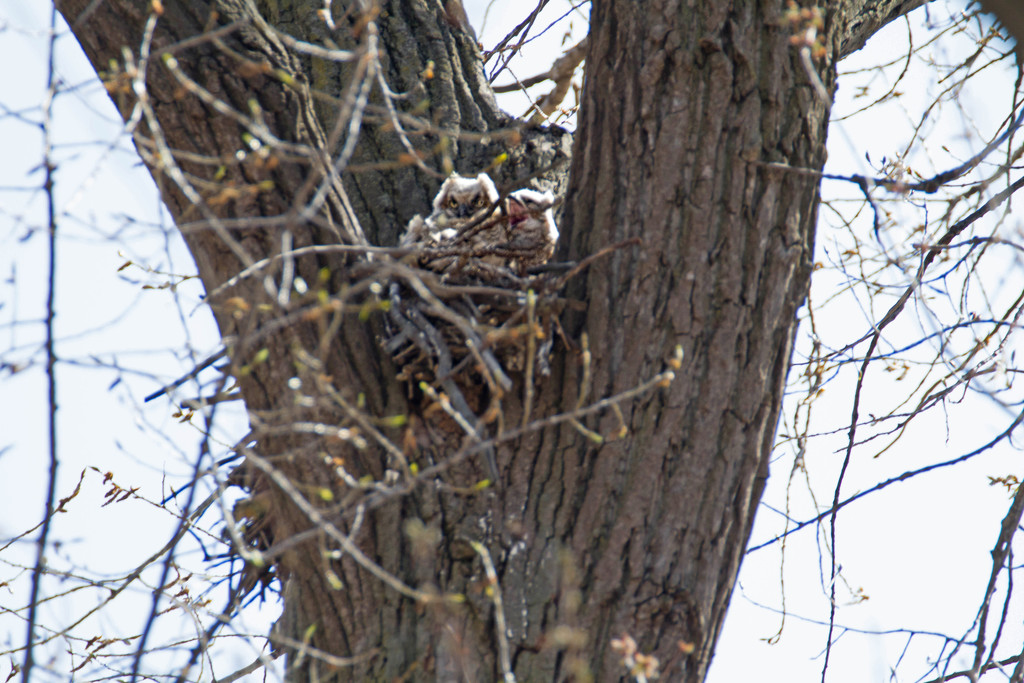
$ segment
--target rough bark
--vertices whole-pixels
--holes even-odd
[[[838,58],[842,58],[862,48],[868,39],[888,23],[925,4],[929,0],[879,0],[875,2],[866,2],[862,0],[848,0],[837,4],[836,19],[843,28],[840,40]]]
[[[260,529],[286,600],[278,634],[337,656],[367,656],[339,671],[288,646],[292,680],[437,679],[495,680],[497,673],[494,614],[480,562],[467,542],[482,542],[497,565],[515,673],[522,680],[563,680],[588,670],[601,681],[625,674],[610,639],[630,634],[674,681],[704,679],[767,472],[798,308],[808,285],[817,205],[817,180],[782,167],[822,168],[828,105],[818,99],[792,45],[780,3],[594,0],[584,101],[567,195],[560,256],[578,259],[633,236],[641,242],[599,261],[569,286],[586,309],[562,316],[567,337],[579,343],[585,331],[593,358],[590,400],[624,391],[662,370],[678,344],[687,354],[671,388],[622,406],[627,435],[598,445],[568,425],[531,433],[498,449],[499,483],[484,493],[460,491],[484,475],[475,459],[369,510],[355,539],[364,552],[407,585],[466,596],[465,604],[417,603],[387,587],[350,558],[329,559],[330,538],[280,545],[315,525],[280,488],[249,467],[245,479],[266,519]],[[302,316],[273,302],[259,277],[217,290],[241,269],[280,251],[285,231],[295,247],[360,242],[360,226],[371,243],[391,244],[411,214],[425,210],[439,180],[401,164],[345,176],[311,220],[295,212],[344,143],[336,119],[356,67],[293,54],[244,0],[165,2],[152,45],[172,52],[182,70],[241,113],[257,102],[267,128],[282,140],[322,152],[309,159],[281,153],[234,162],[242,139],[240,124],[184,91],[158,58],[146,73],[157,125],[140,128],[140,149],[159,131],[205,194],[202,212],[170,179],[158,159],[149,164],[194,256],[214,308],[260,437],[255,451],[305,492],[333,490],[341,501],[317,509],[346,531],[355,500],[322,464],[325,454],[342,460],[351,474],[382,479],[393,464],[379,451],[285,430],[293,421],[344,421],[336,402],[298,408],[290,379],[326,383],[376,416],[416,414],[376,339],[375,325],[345,315]],[[386,80],[393,91],[423,93],[437,132],[417,140],[439,169],[445,154],[464,173],[485,167],[502,151],[510,157],[497,174],[503,183],[548,168],[544,182],[558,190],[564,182],[565,133],[516,127],[495,106],[471,40],[434,1],[384,1],[376,19]],[[58,5],[98,71],[139,47],[150,4],[134,0],[62,0]],[[814,66],[827,89],[834,86],[834,62],[882,25],[921,2],[833,2],[826,11],[825,56]],[[263,19],[299,39],[358,47],[362,16],[335,1],[336,32],[311,17],[321,2],[260,2]],[[533,414],[550,415],[576,407],[582,380],[581,354],[562,349],[539,391]],[[397,160],[403,151],[391,130],[369,117],[353,165]],[[324,290],[338,292],[357,261],[321,255],[296,260],[297,272],[310,284],[331,272]],[[505,425],[518,425],[523,410],[518,389],[503,402]],[[618,433],[619,419],[612,412],[587,424],[602,435]],[[112,95],[127,118],[136,100],[115,79]],[[211,40],[192,40],[233,20],[241,23]],[[422,81],[428,61],[434,62],[435,78]]]
[[[1024,38],[1024,8],[1018,3],[1007,0],[983,0],[982,5],[986,11],[994,13],[1000,21],[1009,31],[1016,41],[1017,58],[1019,62],[1024,62],[1024,50],[1021,46],[1021,42]]]
[[[574,227],[572,249],[586,254],[606,236],[642,238],[642,247],[592,268],[581,297],[591,305],[573,327],[586,330],[598,354],[593,383],[596,393],[613,393],[659,366],[677,343],[687,354],[677,381],[662,397],[635,405],[626,417],[632,436],[597,451],[571,450],[591,471],[575,485],[585,487],[580,524],[568,529],[573,550],[589,560],[588,592],[596,598],[584,624],[603,656],[601,671],[613,670],[615,657],[607,643],[620,632],[634,635],[643,649],[682,666],[685,680],[703,680],[765,479],[795,326],[795,310],[803,300],[810,273],[818,184],[814,178],[770,169],[766,162],[819,170],[823,163],[828,106],[819,101],[795,55],[777,9],[740,2],[731,7],[708,3],[695,10],[671,1],[642,4],[594,2],[587,77],[622,99],[623,106],[610,106],[594,87],[584,100],[571,176],[568,220]],[[818,69],[827,87],[834,81],[831,58]],[[681,655],[679,642],[697,645],[691,656]]]

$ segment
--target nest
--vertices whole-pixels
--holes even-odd
[[[497,399],[514,389],[517,377],[532,383],[550,374],[550,357],[558,331],[557,316],[567,304],[557,293],[565,283],[558,264],[540,267],[541,272],[519,275],[504,267],[466,258],[441,273],[421,268],[396,269],[388,280],[384,346],[400,370],[397,377],[408,384],[410,395],[425,386],[445,391],[455,409],[472,423],[484,410],[484,398]],[[421,259],[437,259],[437,254],[431,253]]]

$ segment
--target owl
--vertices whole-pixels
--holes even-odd
[[[521,189],[509,194],[505,213],[508,225],[508,238],[507,248],[510,255],[514,255],[509,264],[514,270],[524,271],[528,268],[544,264],[553,256],[559,233],[553,215],[554,196],[549,192],[543,192],[531,189]]]
[[[433,201],[433,212],[424,219],[418,214],[411,220],[400,242],[400,246],[407,247],[413,246],[438,247],[450,242],[458,235],[461,229],[479,220],[499,199],[499,194],[493,182],[485,172],[473,178],[464,177],[453,174],[445,180]]]
[[[442,229],[451,228],[458,229],[482,217],[484,213],[498,202],[499,194],[491,178],[485,173],[480,173],[474,178],[461,177],[454,173],[445,180],[433,201],[433,213],[427,218]]]
[[[552,255],[559,234],[551,210],[555,200],[551,193],[527,189],[516,190],[502,202],[494,183],[485,172],[472,178],[452,174],[443,184],[433,201],[433,212],[425,218],[418,215],[411,220],[400,242],[401,247],[443,248],[447,255],[423,258],[420,263],[428,269],[449,273],[457,270],[469,275],[492,279],[500,275],[495,269],[524,272],[527,268],[545,263]]]
[[[496,211],[489,217],[488,213],[498,202],[500,196],[493,182],[486,173],[480,173],[475,178],[460,176],[454,173],[445,180],[433,201],[433,212],[425,218],[417,214],[409,223],[400,241],[401,247],[447,248],[467,256],[474,248],[501,238],[490,234],[495,228],[502,229],[500,214]],[[459,260],[458,256],[434,257],[421,263],[426,267],[439,272],[450,270]]]

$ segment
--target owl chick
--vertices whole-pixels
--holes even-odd
[[[488,174],[482,173],[473,178],[453,175],[446,179],[433,201],[433,212],[425,218],[417,215],[410,221],[399,245],[405,247],[444,248],[450,255],[421,258],[422,266],[440,272],[458,272],[493,280],[509,269],[523,273],[527,268],[545,263],[553,254],[559,234],[552,213],[554,198],[552,193],[523,188],[514,192],[494,210],[500,196]]]
[[[485,173],[480,173],[474,178],[461,177],[453,173],[442,185],[433,202],[433,213],[427,218],[441,229],[452,228],[459,229],[481,218],[488,209],[498,201],[499,194],[491,178]]]
[[[453,240],[463,228],[479,221],[484,214],[500,197],[493,182],[487,174],[481,173],[474,179],[453,174],[445,180],[433,201],[433,212],[425,218],[417,215],[411,220],[400,241],[400,246],[407,247],[417,246],[430,247],[438,247]]]
[[[500,236],[491,234],[498,230],[504,234],[501,215],[497,212],[490,216],[486,214],[499,199],[499,194],[493,182],[485,172],[473,178],[453,174],[445,180],[433,201],[433,212],[425,218],[417,214],[409,223],[400,241],[400,246],[433,248],[448,247],[467,254],[473,250],[496,240],[505,241]],[[454,256],[434,257],[422,263],[427,268],[438,271],[447,271],[460,260]]]
[[[449,243],[454,246],[466,249],[471,257],[470,262],[478,267],[493,266],[511,270],[523,275],[528,268],[546,263],[553,254],[559,234],[553,215],[554,196],[550,193],[524,188],[511,193],[501,205],[500,212],[481,218],[482,214],[476,214],[471,222],[467,223]],[[483,268],[482,275],[487,276],[487,268]]]
[[[553,255],[559,234],[552,211],[554,196],[548,191],[543,192],[531,189],[521,189],[509,194],[506,212],[508,224],[508,252],[515,255],[508,265],[515,270],[524,271],[528,268],[546,263]]]

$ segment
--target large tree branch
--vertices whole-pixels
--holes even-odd
[[[411,215],[427,209],[441,178],[453,167],[467,174],[493,165],[492,175],[504,182],[538,173],[555,190],[564,182],[569,137],[564,131],[529,128],[504,116],[494,105],[473,40],[448,23],[439,3],[411,0],[380,3],[380,15],[360,13],[361,3],[333,3],[333,27],[316,13],[322,2],[265,2],[261,16],[247,0],[185,0],[158,5],[131,0],[61,0],[57,5],[110,90],[196,261],[229,350],[261,454],[304,493],[333,490],[339,484],[335,471],[323,464],[333,458],[356,475],[381,481],[396,462],[390,454],[315,433],[323,425],[411,414],[388,353],[380,345],[380,321],[349,314],[347,291],[368,292],[368,284],[355,282],[352,266],[366,259],[305,249],[314,245],[393,243]],[[457,666],[443,643],[424,651],[425,636],[445,618],[466,623],[464,646],[473,641],[474,661],[487,662],[490,633],[472,613],[435,614],[393,592],[344,558],[331,560],[320,542],[293,543],[316,524],[284,490],[251,468],[242,468],[232,480],[251,490],[249,540],[260,546],[285,586],[285,613],[277,629],[284,642],[302,642],[312,624],[319,626],[306,645],[328,653],[361,655],[383,647],[386,657],[369,658],[351,676],[401,677],[425,657],[446,659],[444,667]],[[380,508],[360,530],[359,546],[387,572],[405,580],[438,579],[433,557],[423,571],[411,567],[404,522],[415,517],[436,524],[443,505],[446,539],[481,538],[479,520],[489,515],[484,497],[444,499],[433,490],[418,499],[398,499]],[[474,575],[462,557],[450,559],[447,549],[439,555],[458,570],[441,589],[465,593]],[[317,670],[315,657],[294,657],[304,664],[290,675],[300,678]],[[247,278],[232,278],[259,263],[274,263]],[[401,643],[398,622],[421,644]],[[243,585],[251,586],[258,572],[252,566],[243,571]],[[272,261],[266,257],[293,251],[303,254]],[[307,298],[291,285],[300,281],[310,288]],[[385,436],[400,442],[402,432],[392,427]],[[349,590],[336,589],[339,576]],[[323,387],[316,401],[308,395]]]
[[[869,38],[890,22],[925,4],[928,0],[845,0],[842,4],[838,18],[846,23],[839,51],[840,59],[862,48]]]

